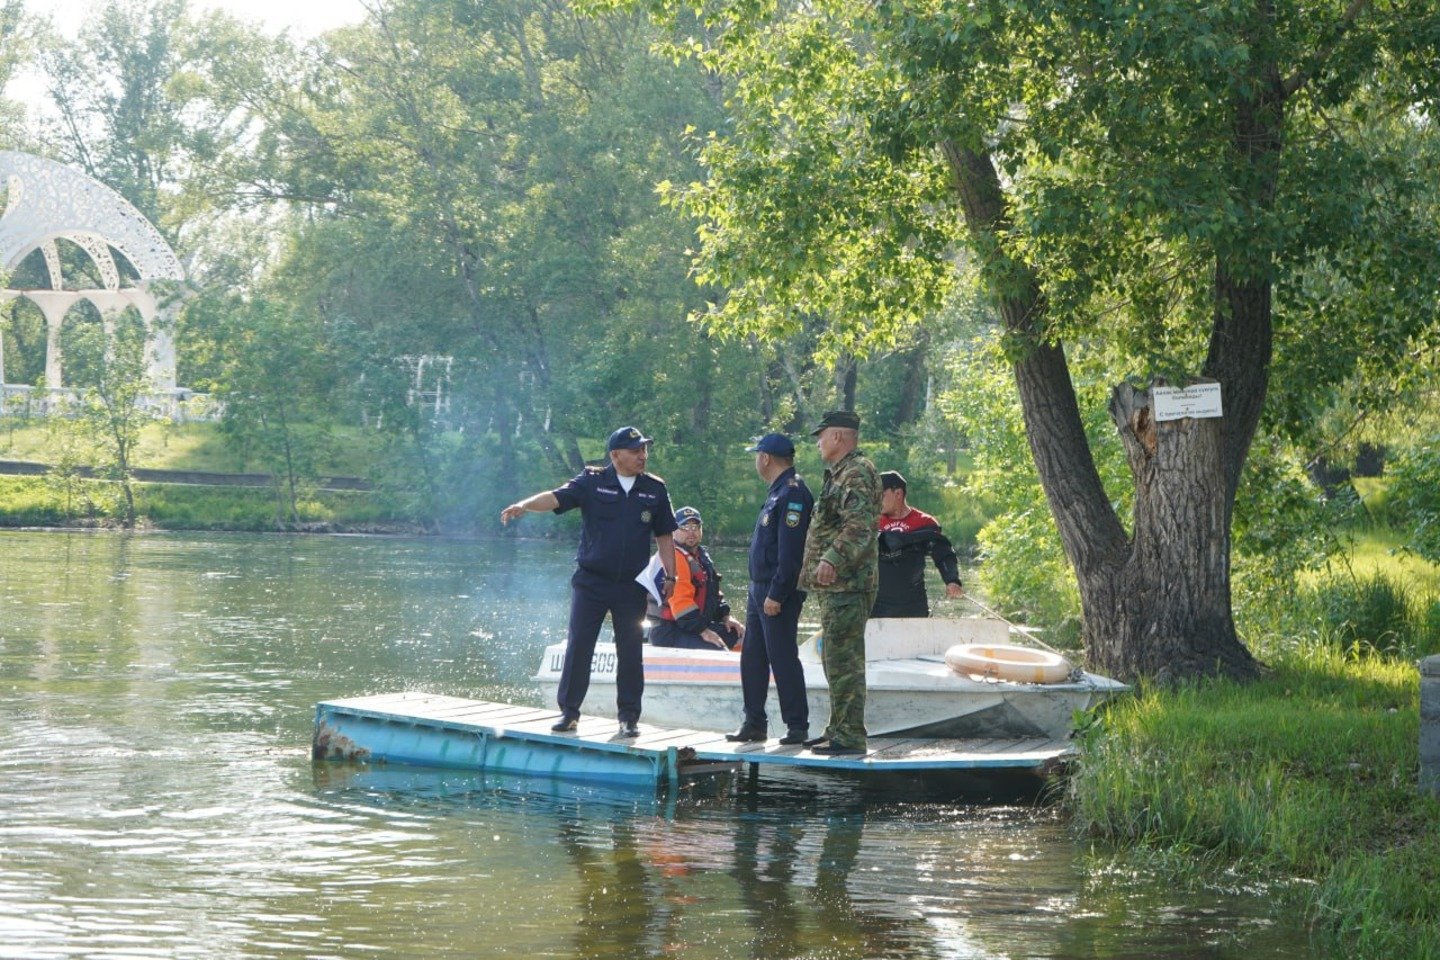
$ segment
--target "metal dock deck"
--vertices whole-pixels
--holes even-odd
[[[727,742],[721,733],[641,725],[640,738],[616,738],[616,721],[595,717],[582,718],[577,733],[556,734],[548,729],[560,716],[557,711],[423,693],[396,693],[320,702],[317,706],[313,746],[314,758],[380,762],[540,776],[639,786],[677,782],[682,777],[747,764],[878,774],[1005,771],[1045,773],[1072,755],[1074,747],[1065,740],[959,740],[871,738],[867,755],[834,757],[814,754],[801,746],[781,746],[776,742],[741,744]]]

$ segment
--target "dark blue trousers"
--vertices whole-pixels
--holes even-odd
[[[651,627],[648,638],[652,647],[663,647],[708,650],[714,651],[720,649],[700,638],[699,633],[691,633],[680,628],[670,621],[660,620]],[[712,630],[731,648],[740,640],[739,634],[725,623],[711,622],[706,626]]]
[[[741,654],[741,672],[745,722],[754,726],[767,726],[766,703],[770,678],[773,672],[781,716],[787,729],[808,729],[808,703],[803,669],[798,656],[797,632],[799,616],[806,594],[797,590],[782,604],[780,613],[774,617],[763,614],[763,606],[769,584],[752,582],[749,592],[744,643]]]
[[[620,721],[639,721],[644,684],[642,643],[647,593],[635,580],[610,581],[582,569],[572,577],[572,592],[567,647],[557,694],[558,706],[566,716],[578,716],[589,687],[593,657],[600,629],[607,614],[611,617],[616,652],[617,716]]]

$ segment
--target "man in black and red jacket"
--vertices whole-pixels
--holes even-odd
[[[879,517],[879,586],[871,617],[928,617],[930,613],[924,582],[926,559],[933,560],[944,582],[947,597],[957,598],[963,595],[956,554],[935,518],[906,503],[907,483],[898,471],[887,471],[880,474],[882,489],[882,511]]]

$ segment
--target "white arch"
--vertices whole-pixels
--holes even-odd
[[[8,185],[9,195],[5,213],[0,218],[0,267],[13,268],[31,252],[58,238],[73,240],[94,257],[108,287],[112,276],[117,287],[118,276],[107,249],[100,258],[96,248],[107,244],[121,251],[144,280],[183,280],[184,274],[177,257],[159,232],[137,209],[112,189],[87,175],[62,164],[33,155],[12,151],[0,151],[0,176]]]
[[[14,151],[0,151],[0,181],[7,186],[7,201],[0,222],[0,268],[12,269],[38,248],[43,253],[51,289],[13,291],[37,304],[46,318],[47,334],[46,378],[52,388],[63,386],[60,330],[70,307],[82,297],[95,305],[109,324],[111,315],[131,305],[139,311],[150,333],[147,349],[151,378],[158,389],[173,391],[176,386],[174,346],[166,329],[179,304],[160,306],[150,288],[153,280],[183,281],[185,275],[177,257],[159,232],[138,210],[115,191],[80,171],[41,157]],[[65,239],[83,249],[95,265],[103,286],[100,290],[66,290],[56,240]],[[139,275],[139,285],[123,288],[112,248],[121,252]]]

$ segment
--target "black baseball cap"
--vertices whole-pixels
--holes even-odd
[[[852,411],[830,411],[825,414],[818,427],[811,432],[811,436],[816,436],[828,428],[835,427],[857,430],[860,428],[860,416]]]
[[[899,489],[903,491],[907,490],[907,483],[903,475],[896,471],[885,471],[879,474],[879,478],[882,486],[882,490]]]
[[[614,431],[609,437],[607,444],[607,452],[622,449],[634,449],[653,443],[653,439],[645,437],[635,426],[625,426]]]

